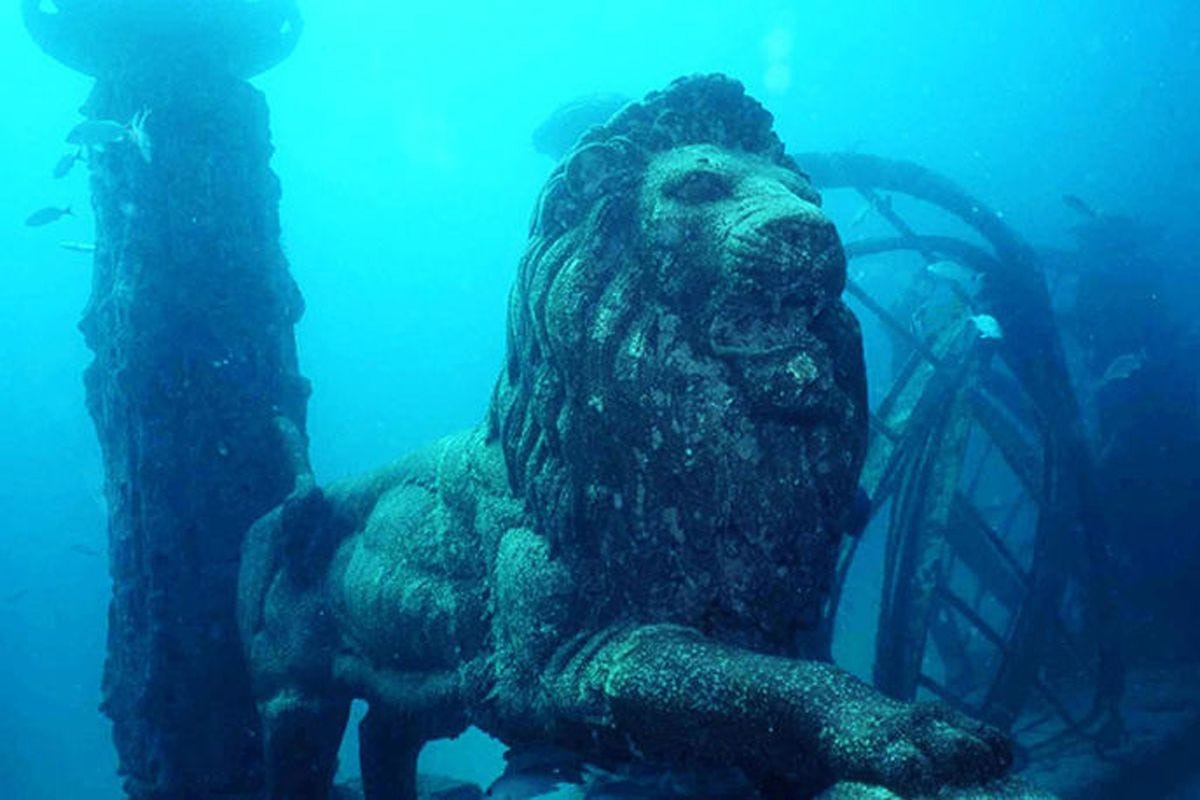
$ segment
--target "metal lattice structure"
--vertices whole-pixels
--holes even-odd
[[[1033,253],[995,213],[944,178],[911,163],[858,154],[805,154],[796,158],[823,191],[851,190],[859,193],[895,234],[847,243],[852,277],[846,290],[866,321],[887,331],[893,358],[891,381],[872,413],[872,438],[861,483],[887,535],[873,675],[878,688],[902,700],[928,694],[1016,732],[1037,727],[1033,748],[1079,733],[1097,734],[1116,724],[1122,677],[1107,586],[1103,522],[1098,514],[1090,456],[1042,274]],[[967,236],[917,234],[896,209],[910,200],[924,201]],[[858,542],[851,539],[843,552],[828,616],[831,623]],[[978,278],[974,291],[929,272],[928,265]],[[906,273],[895,266],[902,253],[925,264]]]

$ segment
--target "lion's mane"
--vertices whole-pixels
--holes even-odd
[[[662,298],[661,274],[644,266],[656,257],[645,244],[637,196],[653,156],[680,147],[699,144],[750,155],[802,177],[772,129],[772,117],[734,81],[720,76],[688,77],[623,109],[605,125],[589,131],[553,172],[541,195],[517,279],[510,296],[506,361],[494,391],[488,433],[501,442],[513,491],[524,500],[535,527],[570,566],[600,623],[622,616],[692,624],[732,642],[789,653],[798,629],[811,625],[836,554],[837,527],[854,491],[865,438],[865,397],[861,378],[851,375],[844,429],[799,430],[790,424],[755,418],[727,365],[681,344],[689,336],[663,327],[685,325]],[[829,262],[845,273],[835,234]]]

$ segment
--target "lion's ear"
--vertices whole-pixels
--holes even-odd
[[[566,185],[573,196],[586,207],[603,195],[616,189],[633,166],[626,142],[618,139],[601,143],[591,143],[581,146],[572,153],[565,165]]]
[[[548,180],[539,198],[534,227],[531,235],[547,239],[557,238],[577,221],[579,214],[560,167]]]
[[[549,178],[540,198],[535,218],[534,231],[544,237],[554,238],[580,223],[596,202],[604,196],[615,194],[635,183],[645,160],[638,157],[639,150],[625,137],[613,137],[602,142],[586,142],[577,147]]]

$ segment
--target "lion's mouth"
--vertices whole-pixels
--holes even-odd
[[[745,392],[759,412],[799,422],[822,416],[828,401],[822,379],[832,368],[827,348],[809,330],[813,309],[798,297],[791,295],[773,299],[759,298],[755,308],[746,308],[743,301],[726,308],[714,320],[710,333],[712,351],[732,367]],[[763,302],[770,306],[765,312]]]
[[[728,266],[738,279],[736,291],[721,299],[708,333],[712,352],[732,366],[741,379],[743,387],[760,412],[792,421],[806,421],[825,416],[835,402],[836,388],[832,385],[833,361],[822,321],[828,308],[840,303],[840,254],[832,228],[794,217],[759,219],[748,217],[731,233]]]
[[[812,309],[800,294],[791,294],[782,296],[753,293],[744,297],[726,299],[710,327],[710,339],[713,352],[722,358],[743,359],[786,356],[802,346],[808,333],[807,329],[812,317]]]
[[[710,332],[714,352],[721,357],[742,359],[787,356],[811,339],[809,328],[813,319],[828,301],[829,294],[821,284],[829,249],[824,229],[798,217],[757,217],[750,215],[735,226],[729,237],[727,269],[733,284],[733,290],[720,299]]]

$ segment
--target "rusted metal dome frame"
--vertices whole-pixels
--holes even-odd
[[[893,227],[897,236],[846,244],[849,260],[908,250],[929,263],[949,258],[984,276],[977,309],[997,318],[1005,335],[999,340],[981,339],[968,317],[928,338],[918,336],[857,282],[850,280],[846,292],[880,320],[907,359],[872,418],[872,437],[862,483],[876,510],[890,506],[880,620],[876,639],[874,680],[882,690],[901,699],[914,699],[920,689],[1009,729],[1022,717],[1057,716],[1052,739],[1114,724],[1123,681],[1107,581],[1103,520],[1098,513],[1092,463],[1042,273],[1033,252],[993,211],[941,176],[915,164],[868,155],[808,153],[795,157],[821,190],[854,189]],[[1005,539],[1017,509],[1016,505],[999,525],[990,524],[961,487],[976,480],[991,455],[998,453],[1038,512],[1028,566],[1024,567]],[[932,678],[923,667],[928,649],[934,647],[942,661],[971,659],[964,649],[955,652],[954,631],[966,629],[989,643],[998,653],[983,693],[969,698]],[[917,235],[880,192],[898,193],[929,203],[969,224],[987,244],[983,247],[956,237]],[[946,576],[957,561],[1011,614],[1006,630],[998,630],[977,611],[978,604],[951,591]],[[1090,707],[1083,711],[1043,678],[1048,666],[1062,670],[1064,657],[1089,675],[1092,685]],[[852,539],[843,550],[826,618],[830,628],[857,543]],[[1063,605],[1071,582],[1082,588],[1086,631],[1067,621]],[[989,444],[967,477],[967,447],[972,428],[983,432]]]

